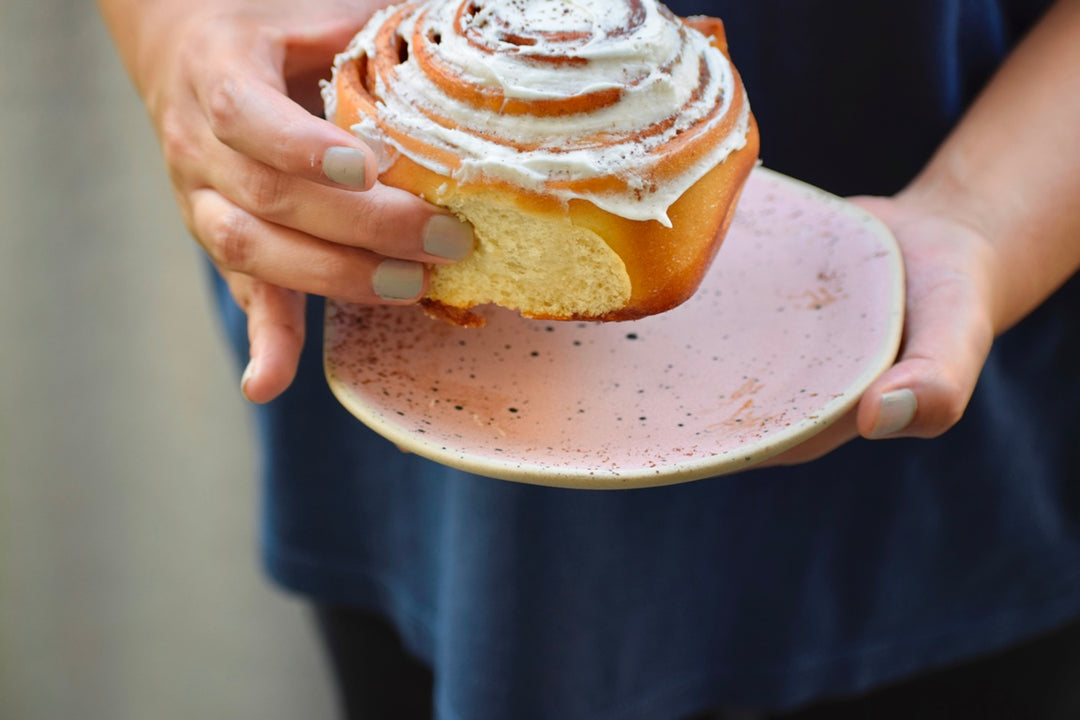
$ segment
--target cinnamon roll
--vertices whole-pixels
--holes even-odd
[[[489,303],[514,309],[527,317],[551,319],[624,320],[657,313],[679,305],[695,291],[718,250],[743,185],[758,156],[758,133],[740,77],[730,62],[722,22],[709,18],[680,19],[654,0],[431,0],[393,5],[376,13],[335,62],[331,79],[322,86],[328,117],[366,141],[379,154],[381,182],[416,193],[473,224],[477,244],[471,257],[454,265],[434,267],[426,305],[430,312],[463,325],[477,322],[470,308]]]

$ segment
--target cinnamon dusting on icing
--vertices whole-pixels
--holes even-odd
[[[615,0],[591,3],[569,0],[430,0],[393,6],[377,12],[335,63],[335,79],[323,85],[327,107],[334,107],[336,74],[356,71],[372,112],[355,119],[354,132],[381,150],[385,167],[400,153],[431,171],[452,177],[462,188],[471,183],[504,182],[563,200],[584,199],[609,212],[631,220],[655,220],[670,227],[667,210],[696,181],[746,143],[751,113],[739,77],[726,57],[722,39],[709,38],[653,0]]]

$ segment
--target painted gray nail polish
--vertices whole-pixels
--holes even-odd
[[[379,264],[372,277],[372,286],[375,293],[380,297],[386,300],[408,300],[416,298],[423,288],[424,270],[422,265],[412,261],[393,259],[386,259]]]
[[[873,429],[868,437],[875,439],[885,437],[900,432],[909,426],[915,417],[917,410],[917,397],[911,389],[900,389],[883,394],[877,420]]]
[[[245,398],[250,401],[250,397],[247,390],[248,383],[254,375],[256,371],[256,363],[254,359],[251,359],[245,369],[241,377],[240,386],[241,392]]]
[[[345,147],[333,147],[326,150],[323,159],[323,172],[327,178],[338,184],[355,188],[364,188],[366,179],[365,164],[365,154],[361,150]]]
[[[460,260],[468,256],[473,251],[474,239],[472,227],[451,215],[435,215],[426,224],[423,235],[423,248],[425,252],[438,257],[453,260]]]

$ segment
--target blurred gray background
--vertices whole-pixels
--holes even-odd
[[[303,605],[271,587],[260,574],[255,548],[257,495],[251,451],[251,427],[238,386],[238,371],[228,357],[209,303],[197,249],[179,220],[152,131],[91,2],[0,0],[0,718],[7,720],[193,718],[332,718],[330,683]]]

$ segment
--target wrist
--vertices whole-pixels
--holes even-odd
[[[98,0],[99,11],[118,51],[136,91],[148,104],[154,88],[179,44],[171,38],[178,35],[182,27],[191,22],[207,4],[198,0],[185,4],[163,2],[141,3],[131,0]]]

